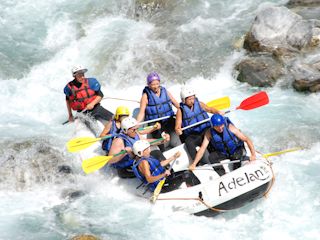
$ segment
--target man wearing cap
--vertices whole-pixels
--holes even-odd
[[[101,106],[100,102],[104,95],[101,90],[101,86],[97,79],[93,78],[85,78],[85,72],[87,72],[87,69],[81,66],[76,66],[72,68],[72,76],[75,78],[67,84],[64,89],[64,92],[66,96],[66,102],[69,118],[67,119],[71,122],[74,120],[71,109],[78,112],[82,112],[85,114],[89,114],[97,120],[108,121],[112,118],[112,113]]]

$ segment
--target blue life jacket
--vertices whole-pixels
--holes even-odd
[[[202,109],[200,103],[196,97],[195,100],[194,105],[192,111],[186,104],[181,102],[180,106],[182,113],[182,128],[209,118],[207,112]],[[202,133],[204,129],[210,127],[210,121],[207,122],[188,129],[184,130],[184,133],[187,134],[197,133]]]
[[[157,176],[165,172],[165,168],[161,166],[160,161],[157,159],[151,156],[147,158],[145,157],[143,157],[134,163],[132,168],[134,173],[137,178],[141,180],[144,184],[148,185],[149,188],[152,192],[155,189],[161,179],[152,183],[148,183],[145,177],[140,172],[138,167],[140,163],[144,160],[148,161],[148,162],[150,166],[150,172],[152,176]]]
[[[117,169],[127,168],[133,165],[134,159],[130,158],[130,156],[129,155],[125,155],[120,161],[112,164],[113,167]],[[124,146],[126,147],[130,147],[132,148],[134,143],[139,140],[140,140],[138,133],[134,138],[132,138],[125,134],[121,132],[118,136],[118,137],[122,138],[124,142]]]
[[[104,140],[103,139],[102,145],[102,149],[106,151],[108,153],[111,147],[113,139],[116,137],[117,137],[121,130],[121,128],[117,128],[116,124],[116,120],[113,119],[112,122],[110,130],[108,134],[112,134],[114,136],[109,138],[108,138]]]
[[[222,133],[221,134],[217,133],[212,127],[210,130],[212,137],[211,141],[210,142],[214,149],[219,152],[229,157],[234,154],[236,150],[240,147],[244,147],[244,142],[236,137],[229,129],[229,124],[233,124],[232,123],[229,119],[230,118],[225,118],[224,128]]]
[[[172,103],[169,96],[168,95],[166,90],[164,87],[160,87],[160,97],[157,96],[150,88],[146,86],[143,91],[143,93],[146,93],[148,98],[148,105],[146,106],[145,115],[145,120],[150,120],[160,118],[166,116],[173,116],[174,114],[173,110],[172,109]]]

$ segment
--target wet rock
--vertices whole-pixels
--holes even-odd
[[[24,140],[13,142],[5,142],[3,145],[7,147],[0,149],[0,155],[3,160],[1,160],[0,177],[0,189],[7,189],[24,190],[37,184],[47,183],[52,184],[69,183],[74,181],[73,175],[68,173],[71,169],[65,164],[66,160],[64,156],[59,152],[47,141],[43,139],[32,138],[32,140]],[[60,177],[62,172],[64,172],[64,176]],[[59,174],[59,166],[61,166]]]
[[[135,18],[138,19],[146,17],[149,17],[156,13],[156,12],[162,8],[163,8],[168,5],[169,1],[170,0],[137,0],[135,3]]]
[[[241,82],[246,82],[253,86],[264,87],[268,86],[272,86],[275,84],[276,80],[280,78],[284,74],[284,70],[282,64],[274,59],[271,55],[259,55],[250,57],[241,61],[236,67],[239,72],[237,79]]]
[[[269,7],[260,11],[256,17],[249,32],[246,35],[244,43],[244,48],[252,52],[268,52],[272,53],[277,49],[284,49],[279,52],[296,52],[301,49],[314,46],[314,39],[318,38],[320,33],[319,30],[319,22],[312,20],[305,20],[300,16],[291,11],[285,7]]]
[[[71,240],[100,240],[100,239],[92,235],[88,235],[84,234],[85,235],[79,235],[72,238]]]
[[[66,165],[61,165],[59,166],[58,167],[58,172],[61,173],[69,174],[72,173],[72,170],[70,166]]]
[[[311,64],[313,63],[306,63],[300,64],[302,63],[297,62],[290,67],[290,71],[294,79],[292,86],[298,91],[303,92],[315,92],[320,91],[320,70],[319,72],[320,63],[318,62]]]
[[[320,5],[320,0],[289,0],[289,2],[287,4],[288,7],[299,6],[315,6]]]
[[[320,91],[320,79],[314,80],[315,81],[305,79],[302,79],[298,80],[294,80],[293,85],[293,86],[297,91],[304,92],[316,92]]]
[[[79,198],[85,195],[85,192],[81,190],[70,189],[66,189],[62,191],[61,196],[62,198],[66,198],[70,200],[74,200]]]
[[[301,16],[305,19],[315,19],[320,20],[320,6],[318,7],[299,7],[291,8],[290,10],[294,11],[297,14]]]

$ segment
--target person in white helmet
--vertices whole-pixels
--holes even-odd
[[[74,121],[72,110],[79,112],[83,112],[85,114],[89,114],[96,119],[104,122],[108,121],[112,118],[113,114],[101,106],[100,102],[104,95],[101,90],[101,86],[97,79],[93,78],[86,78],[85,75],[87,69],[80,65],[72,68],[71,72],[74,79],[67,84],[64,89],[64,92],[66,96],[66,102],[68,114],[68,121],[70,122]]]
[[[207,105],[197,99],[194,89],[186,86],[183,86],[180,93],[181,99],[180,107],[177,111],[176,116],[175,131],[180,137],[181,141],[185,143],[188,152],[192,159],[194,159],[197,152],[196,148],[201,145],[205,131],[206,129],[210,128],[210,124],[209,117],[208,113],[218,113],[223,115],[225,113]],[[195,126],[191,128],[186,129],[182,132],[182,128],[186,127],[190,125],[201,121],[207,119],[209,120],[204,123]],[[207,159],[203,157],[201,162],[207,163]]]
[[[111,147],[108,154],[109,156],[114,155],[118,153],[123,150],[126,150],[126,153],[113,157],[108,163],[113,167],[117,169],[119,177],[124,178],[130,178],[135,177],[132,171],[132,165],[134,160],[134,156],[132,152],[132,147],[135,142],[144,138],[138,131],[137,122],[135,118],[131,117],[125,117],[121,122],[121,133],[117,135],[117,136],[112,142]],[[170,135],[164,134],[163,136],[164,140],[156,143],[155,145],[164,143],[170,140]],[[149,134],[156,130],[157,130],[161,127],[159,123],[156,128],[152,128],[144,131],[144,134]],[[160,150],[154,150],[153,153],[155,157],[160,158],[164,158]],[[156,139],[148,139],[150,142]]]
[[[133,151],[136,156],[136,160],[134,161],[132,169],[136,177],[152,192],[154,191],[160,181],[164,178],[166,178],[165,183],[162,188],[160,192],[167,192],[176,189],[184,182],[185,182],[187,186],[193,186],[199,184],[200,182],[194,174],[190,171],[186,170],[175,172],[171,169],[171,171],[167,170],[166,167],[171,162],[180,157],[181,153],[178,151],[169,158],[160,160],[153,156],[151,150],[149,141],[143,140],[137,140],[133,145]]]

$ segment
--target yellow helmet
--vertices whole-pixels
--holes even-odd
[[[119,106],[116,110],[115,117],[114,116],[115,120],[119,120],[119,118],[121,115],[125,115],[129,116],[130,114],[129,109],[127,107],[123,106]]]

